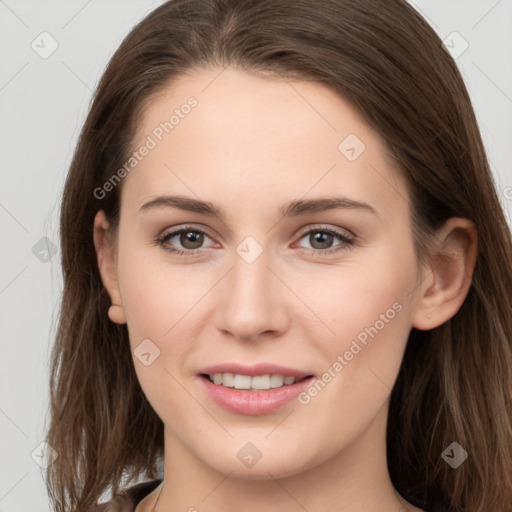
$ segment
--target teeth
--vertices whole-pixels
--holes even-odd
[[[223,375],[219,373],[217,373],[213,375],[213,382],[218,385],[224,384],[223,383]],[[227,374],[225,375],[229,375],[231,382],[232,380],[232,374]],[[229,386],[227,382],[226,383],[225,385],[229,387],[232,387],[232,384],[230,385]],[[226,381],[228,380],[226,377]],[[211,380],[211,375],[210,378]]]
[[[251,387],[251,377],[237,374],[235,375],[234,376],[234,385],[235,389],[250,389]]]
[[[272,375],[269,379],[269,387],[271,388],[275,388],[283,386],[284,382],[284,377],[281,375]],[[294,379],[293,377],[292,384]]]
[[[217,373],[209,375],[210,380],[215,384],[242,390],[267,390],[273,388],[278,388],[284,385],[290,385],[302,379],[297,379],[293,376],[285,376],[277,374],[270,375],[270,374],[251,377],[251,376],[229,373]]]

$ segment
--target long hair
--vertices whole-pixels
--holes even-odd
[[[425,509],[448,504],[454,512],[502,512],[504,504],[512,505],[512,244],[510,230],[498,198],[470,98],[458,68],[432,27],[404,0],[170,0],[157,8],[131,30],[111,59],[97,87],[67,175],[61,204],[60,231],[64,288],[56,337],[51,356],[50,389],[50,421],[46,440],[59,455],[46,472],[48,494],[57,512],[85,512],[107,489],[116,494],[122,476],[155,478],[158,459],[163,456],[163,424],[147,400],[135,374],[126,325],[113,324],[106,314],[111,303],[100,279],[93,239],[93,222],[96,212],[103,208],[115,229],[119,218],[120,185],[100,199],[96,193],[130,157],[139,120],[149,102],[187,70],[229,66],[268,77],[286,77],[323,83],[344,98],[383,139],[408,187],[412,211],[413,236],[418,260],[428,257],[430,235],[453,215],[473,220],[478,233],[478,254],[471,287],[461,308],[449,321],[430,331],[411,330],[398,376],[391,395],[387,432],[388,467],[393,485],[405,499]],[[468,451],[468,459],[454,470],[440,455],[454,441]]]

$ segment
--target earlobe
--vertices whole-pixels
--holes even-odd
[[[412,326],[420,330],[429,330],[443,324],[455,315],[462,305],[470,289],[477,256],[477,232],[473,222],[468,219],[455,217],[448,219],[436,236],[436,248],[430,259],[430,270],[434,279],[426,280],[425,286],[420,289],[418,300],[414,312]]]
[[[124,311],[121,305],[117,304],[112,304],[109,309],[108,311],[108,315],[111,321],[118,324],[122,324],[126,323],[126,318],[124,314]]]
[[[126,319],[123,308],[117,275],[117,269],[114,244],[109,235],[109,223],[103,210],[97,212],[94,221],[93,237],[97,256],[98,267],[102,282],[111,300],[112,304],[108,311],[108,315],[112,322],[120,324],[126,323]]]

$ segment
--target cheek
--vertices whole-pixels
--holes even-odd
[[[119,276],[123,306],[126,314],[130,343],[136,371],[141,385],[150,401],[159,400],[182,395],[177,381],[182,381],[179,375],[191,371],[187,365],[191,353],[195,351],[199,340],[207,322],[205,308],[208,302],[208,293],[215,285],[219,278],[208,266],[171,264],[167,258],[155,249],[142,248],[138,250],[120,252],[119,265]],[[152,354],[148,358],[157,357],[146,367],[139,358],[139,354],[148,352]]]
[[[136,345],[138,341],[147,338],[152,339],[161,350],[171,350],[175,353],[180,351],[180,346],[188,346],[195,330],[197,315],[201,312],[200,302],[202,297],[207,293],[209,288],[197,273],[193,276],[185,272],[153,269],[151,272],[143,271],[139,273],[132,272],[123,288],[123,301],[132,345]]]
[[[134,338],[154,336],[160,339],[171,329],[188,321],[187,313],[208,289],[207,274],[194,265],[179,265],[171,262],[162,249],[152,246],[149,241],[144,243],[126,231],[124,238],[120,237],[118,273],[122,299],[130,330],[134,334]],[[172,261],[177,262],[175,257]]]
[[[149,402],[164,420],[170,420],[164,416],[179,406],[184,395],[180,385],[183,381],[181,371],[189,353],[193,351],[203,323],[197,321],[201,299],[211,287],[205,279],[207,276],[192,270],[193,266],[172,268],[162,257],[156,259],[148,249],[144,251],[132,251],[127,258],[119,258],[119,276],[123,306],[125,311],[135,370],[141,386]],[[181,420],[174,418],[172,423],[176,426]]]
[[[308,331],[306,336],[315,346],[311,353],[322,353],[323,369],[318,379],[300,399],[312,431],[319,432],[314,451],[334,450],[333,444],[339,447],[347,444],[368,426],[389,397],[399,371],[410,328],[410,283],[413,279],[414,259],[385,257],[383,253],[378,265],[365,267],[367,272],[357,273],[355,267],[345,274],[341,275],[338,282],[332,280],[323,295],[318,294],[318,300],[311,309],[324,312],[330,330],[317,323],[315,327],[303,325]],[[321,438],[336,439],[326,448],[322,443]]]
[[[312,274],[294,289],[321,321],[311,322],[317,332],[311,339],[318,338],[318,332],[323,331],[322,341],[331,340],[330,346],[337,349],[343,348],[345,342],[357,337],[364,343],[366,337],[370,336],[368,330],[375,334],[375,326],[379,332],[389,331],[395,329],[402,330],[407,323],[408,317],[407,310],[412,299],[415,279],[415,257],[407,246],[398,254],[386,247],[360,260],[355,256],[335,269],[331,267],[324,271],[323,278],[320,273]]]
[[[416,259],[412,245],[404,243],[404,237],[401,241],[400,250],[393,249],[400,246],[391,243],[373,252],[368,260],[354,258],[353,264],[341,267],[320,285],[318,281],[310,280],[308,286],[314,290],[307,305],[320,316],[322,323],[316,321],[303,324],[307,339],[315,344],[315,352],[322,354],[324,367],[323,380],[331,390],[324,395],[335,401],[337,396],[352,396],[354,400],[350,407],[356,407],[364,401],[376,399],[377,406],[391,390],[399,370],[411,326],[412,301],[416,275]],[[300,293],[306,293],[307,286],[303,287]],[[378,389],[383,392],[375,394]]]

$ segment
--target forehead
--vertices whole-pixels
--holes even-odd
[[[181,76],[148,102],[142,115],[133,146],[134,152],[145,145],[151,148],[126,177],[127,197],[139,206],[147,198],[160,193],[192,193],[206,200],[211,193],[222,191],[242,202],[279,196],[285,199],[339,192],[358,200],[362,198],[384,211],[389,210],[397,199],[404,199],[407,194],[399,173],[392,167],[389,152],[380,136],[364,122],[353,108],[330,88],[317,82],[291,81],[265,78],[228,67],[224,69],[195,70]]]

